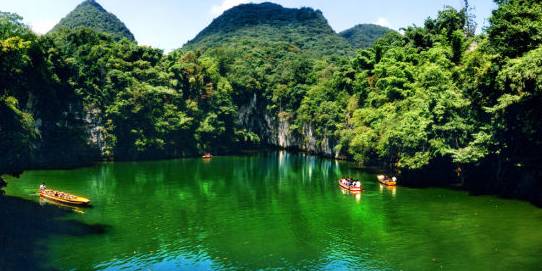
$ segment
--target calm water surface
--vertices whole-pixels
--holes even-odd
[[[379,270],[542,270],[542,211],[526,203],[487,196],[472,197],[463,192],[441,189],[384,188],[377,184],[374,176],[360,172],[347,163],[321,159],[310,156],[280,152],[246,156],[216,157],[209,161],[190,159],[167,161],[102,164],[95,167],[73,170],[27,171],[17,180],[10,180],[6,194],[32,200],[41,208],[51,208],[50,203],[41,202],[35,193],[40,182],[45,181],[48,186],[88,197],[93,200],[93,208],[69,210],[61,219],[91,225],[105,225],[102,232],[90,234],[63,234],[61,229],[43,237],[36,253],[43,256],[42,269],[53,268],[63,270],[214,270],[264,269]],[[354,176],[362,179],[367,191],[360,195],[353,195],[340,191],[335,181],[341,176]]]

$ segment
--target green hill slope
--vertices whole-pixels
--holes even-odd
[[[372,46],[375,41],[387,33],[393,31],[392,29],[378,25],[372,24],[360,24],[355,26],[340,33],[340,35],[346,39],[354,48],[368,48]]]
[[[86,0],[80,4],[57,24],[50,32],[53,32],[63,28],[71,29],[84,28],[84,27],[92,29],[98,32],[103,32],[111,34],[118,38],[127,38],[130,40],[135,41],[134,36],[121,20],[117,18],[114,14],[108,12],[94,0]]]
[[[187,49],[220,47],[243,44],[252,44],[253,46],[280,45],[288,47],[292,50],[297,50],[317,55],[347,55],[353,51],[352,47],[332,29],[320,11],[309,8],[294,9],[288,8],[272,3],[263,3],[261,4],[243,4],[228,10],[218,17],[192,40],[185,45]]]

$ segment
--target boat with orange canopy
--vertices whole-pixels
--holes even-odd
[[[380,183],[386,186],[396,186],[397,184],[396,178],[395,177],[391,178],[384,175],[377,175],[377,178]]]

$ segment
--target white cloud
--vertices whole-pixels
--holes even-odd
[[[30,23],[30,26],[33,31],[39,34],[45,34],[55,26],[57,22],[52,20],[42,20],[38,21],[35,21]]]
[[[211,9],[211,13],[213,16],[217,16],[222,14],[222,13],[228,9],[229,9],[238,5],[250,2],[254,2],[256,1],[244,0],[223,0],[221,4],[217,5],[213,5]]]
[[[386,27],[391,27],[391,24],[387,18],[383,17],[380,17],[376,20],[375,24]]]

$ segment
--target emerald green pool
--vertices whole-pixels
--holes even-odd
[[[20,233],[42,230],[30,248],[36,251],[19,251],[34,254],[32,265],[37,269],[82,270],[226,270],[271,269],[334,270],[542,270],[542,210],[527,203],[488,196],[473,197],[464,192],[442,189],[385,188],[376,183],[376,176],[361,172],[348,163],[322,159],[307,155],[279,152],[227,157],[216,157],[211,160],[193,159],[147,162],[109,163],[83,169],[26,171],[18,180],[10,179],[5,194],[30,200],[37,207],[28,212],[62,211],[62,215],[51,217],[53,225],[36,221],[29,215],[28,221],[9,221],[10,217],[0,218],[13,227],[27,227]],[[89,197],[93,203],[92,208],[74,210],[40,201],[35,192],[43,180],[50,187]],[[336,180],[341,176],[355,176],[363,181],[366,191],[360,195],[352,195],[339,190]],[[9,252],[17,257],[19,246],[9,247],[3,244],[0,253]],[[73,227],[83,227],[100,228],[95,231],[75,231]]]

